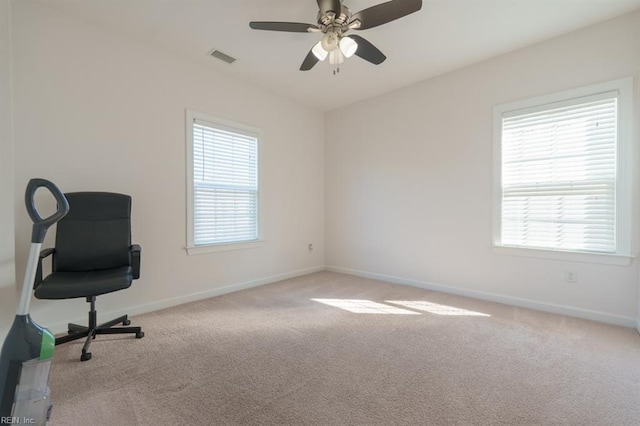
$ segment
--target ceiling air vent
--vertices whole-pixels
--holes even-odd
[[[236,61],[236,58],[234,58],[218,50],[215,49],[209,53],[209,55],[215,58],[225,62],[229,64],[231,64]]]

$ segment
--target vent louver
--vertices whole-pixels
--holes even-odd
[[[215,49],[209,53],[209,55],[215,58],[225,62],[229,64],[231,64],[236,61],[236,58],[234,58],[216,49]]]

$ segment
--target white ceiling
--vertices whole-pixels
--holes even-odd
[[[315,0],[41,0],[44,4],[54,7],[68,14],[169,52],[279,94],[316,109],[327,110],[343,106],[547,39],[627,13],[640,8],[640,0],[424,0],[421,11],[381,26],[357,32],[386,54],[387,60],[377,67],[355,56],[341,66],[339,75],[334,76],[327,60],[306,73],[298,70],[309,49],[321,38],[319,34],[291,33],[251,30],[248,21],[278,21],[316,23],[317,5]],[[385,0],[343,0],[353,13],[380,3]],[[206,55],[214,48],[238,59],[230,66]]]

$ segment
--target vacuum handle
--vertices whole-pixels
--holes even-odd
[[[29,181],[26,189],[25,196],[26,209],[33,223],[31,243],[42,243],[45,237],[47,231],[50,226],[56,223],[66,215],[69,211],[69,205],[67,199],[57,186],[51,182],[47,180],[39,178],[34,178]],[[36,190],[43,187],[49,190],[57,202],[57,211],[47,218],[42,218],[36,207],[34,198]]]

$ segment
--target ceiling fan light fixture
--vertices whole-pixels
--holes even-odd
[[[358,45],[352,38],[348,37],[342,37],[339,43],[340,50],[345,57],[348,58],[352,57],[358,49]]]
[[[322,46],[322,42],[317,42],[312,49],[312,51],[315,57],[320,61],[324,61],[326,58],[329,52],[327,52]]]
[[[329,52],[329,63],[333,65],[338,65],[343,63],[345,59],[345,56],[340,49],[335,49]]]

